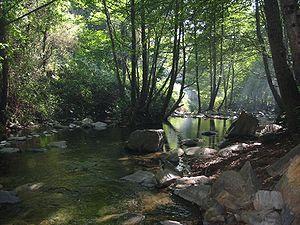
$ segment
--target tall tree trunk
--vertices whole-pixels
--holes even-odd
[[[130,5],[131,25],[131,36],[132,34],[131,41],[131,102],[133,109],[136,107],[137,94],[138,90],[137,83],[137,46],[136,27],[136,17],[135,0],[130,0]]]
[[[255,8],[256,14],[255,12],[256,18],[256,32],[259,44],[259,46],[263,61],[265,72],[268,84],[273,95],[275,101],[280,109],[283,110],[283,106],[281,98],[276,89],[273,83],[271,73],[269,66],[269,62],[267,53],[265,45],[263,35],[262,37],[260,18],[260,11],[259,0],[255,0],[255,2],[256,10]]]
[[[146,31],[145,11],[145,0],[142,0],[141,9],[141,32],[142,52],[142,65],[143,69],[142,74],[142,85],[141,94],[139,102],[139,108],[142,108],[146,106],[146,104],[145,103],[149,93],[149,77],[148,79],[149,73],[149,68],[148,51]]]
[[[179,33],[180,35],[179,28],[179,13],[180,5],[179,0],[175,0],[175,6],[174,23],[173,50],[172,68],[170,73],[171,75],[170,81],[167,93],[163,103],[162,112],[163,119],[166,119],[167,113],[167,111],[172,95],[177,76],[178,69],[179,53],[180,42],[180,38]]]
[[[267,27],[269,39],[275,71],[278,82],[279,87],[287,118],[288,128],[292,131],[300,131],[300,94],[298,90],[294,79],[293,74],[288,65],[287,61],[286,50],[283,41],[282,21],[281,20],[279,6],[277,0],[264,0],[265,4],[265,11],[267,23]]]
[[[124,87],[122,83],[122,80],[119,69],[119,65],[118,58],[116,50],[116,46],[114,37],[113,32],[113,28],[112,26],[110,14],[108,9],[107,6],[106,0],[102,0],[103,5],[105,14],[106,16],[106,23],[108,28],[109,34],[110,39],[111,43],[112,50],[114,63],[115,65],[115,69],[116,77],[118,82],[118,86],[121,96],[125,95],[124,94]]]
[[[2,130],[5,126],[7,121],[7,112],[6,114],[8,99],[8,94],[9,74],[9,65],[6,46],[7,42],[7,30],[6,21],[3,15],[4,10],[3,8],[4,0],[0,0],[0,52],[0,61],[2,69],[1,71],[0,84],[1,85],[0,90],[0,128],[2,125]]]
[[[230,109],[232,108],[233,100],[234,93],[235,77],[235,67],[234,63],[235,64],[233,60],[231,67],[232,67],[231,85],[231,88],[229,101],[228,108]]]
[[[299,4],[297,0],[280,0],[281,5],[282,9],[282,12],[288,36],[289,41],[289,45],[291,50],[293,65],[294,75],[296,80],[300,85],[300,11]]]
[[[197,92],[198,104],[198,114],[200,114],[202,110],[201,99],[200,87],[199,78],[200,74],[199,73],[199,56],[198,49],[197,32],[196,25],[194,25],[194,37],[195,53],[195,57],[196,67],[195,65],[196,77]]]

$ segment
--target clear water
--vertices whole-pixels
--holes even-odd
[[[190,206],[175,198],[170,193],[147,189],[135,184],[120,180],[123,176],[130,174],[139,169],[146,169],[139,164],[139,160],[143,160],[143,157],[136,157],[128,155],[123,149],[124,143],[127,139],[130,132],[127,128],[113,128],[99,132],[78,130],[61,132],[50,137],[43,136],[32,140],[20,145],[23,150],[21,154],[5,155],[0,155],[0,182],[6,190],[12,190],[16,187],[30,183],[43,183],[42,187],[35,191],[19,191],[19,197],[23,200],[18,204],[14,205],[0,206],[0,224],[7,225],[35,225],[62,224],[60,225],[75,224],[83,225],[92,224],[121,224],[110,219],[114,215],[127,212],[134,213],[140,213],[146,216],[146,224],[155,224],[159,221],[168,219],[182,221],[197,217],[198,211],[193,211]],[[177,134],[185,138],[201,137],[198,132],[208,130],[211,124],[207,121],[195,119],[172,118],[171,122],[178,132],[164,126],[167,133],[172,133],[175,139],[178,138]],[[68,149],[50,149],[45,153],[34,153],[26,152],[28,148],[47,147],[48,142],[66,140],[68,144]],[[218,134],[214,139],[204,138],[207,143],[216,143],[222,136],[224,128],[223,121],[219,121],[214,123]]]
[[[197,138],[202,140],[201,145],[207,147],[218,148],[218,144],[222,141],[227,130],[230,126],[232,122],[231,120],[210,119],[196,118],[172,118],[168,121],[170,121],[172,128],[168,124],[164,125],[164,128],[168,134],[168,140],[170,144],[171,149],[176,148],[178,141],[178,139],[184,139],[188,138],[190,139]],[[217,134],[213,136],[205,136],[201,133],[207,131],[215,131]]]

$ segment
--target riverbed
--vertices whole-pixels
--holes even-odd
[[[160,191],[153,189],[147,189],[135,184],[120,180],[121,177],[128,175],[139,169],[145,169],[124,150],[124,145],[130,133],[128,128],[111,128],[101,131],[76,129],[72,131],[68,130],[60,131],[56,134],[38,137],[24,143],[16,144],[22,149],[22,153],[0,156],[0,182],[6,190],[12,190],[25,184],[36,185],[36,189],[30,190],[20,187],[17,191],[21,200],[20,204],[0,206],[0,224],[8,225],[29,224],[81,224],[122,224],[117,220],[127,213],[132,213],[145,216],[145,224],[155,224],[160,221],[166,220],[190,221],[198,218],[198,211],[179,199],[173,196],[167,191]],[[226,130],[230,124],[230,121],[222,120],[212,120],[184,118],[171,118],[170,122],[172,126],[164,125],[165,130],[174,146],[179,139],[188,138],[200,138],[204,140],[201,145],[215,147],[222,139]],[[64,149],[51,148],[42,153],[34,153],[28,150],[34,148],[45,148],[50,142],[66,140],[68,147]],[[208,130],[216,131],[217,135],[209,137],[200,134]]]

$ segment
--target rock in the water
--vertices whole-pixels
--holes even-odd
[[[25,136],[12,136],[8,138],[8,141],[24,141],[28,138]]]
[[[69,126],[69,129],[75,129],[79,127],[75,124],[71,124],[73,123],[69,124],[68,128]]]
[[[198,145],[199,143],[199,139],[185,139],[181,141],[181,145],[183,145],[189,147],[194,147]]]
[[[281,158],[267,169],[267,172],[272,176],[276,176],[281,175],[286,171],[294,157],[299,156],[300,156],[300,144],[298,145],[288,152],[285,156]]]
[[[32,192],[40,190],[44,185],[44,183],[33,183],[35,184],[29,183],[31,184],[25,184],[20,186],[16,188],[15,189],[16,193],[20,194],[18,193],[22,192]]]
[[[179,222],[170,220],[168,220],[160,222],[161,225],[183,225]]]
[[[174,190],[174,194],[192,203],[194,203],[201,207],[203,209],[207,209],[209,206],[211,199],[210,200],[210,195],[211,187],[208,185],[199,185],[197,186],[190,186],[182,189],[178,189]]]
[[[298,155],[291,163],[286,172],[282,177],[276,187],[276,190],[280,191],[282,194],[284,202],[291,211],[295,216],[295,220],[293,221],[292,225],[299,225],[300,223],[300,180],[299,176],[300,172],[300,158]]]
[[[137,130],[132,133],[131,133],[127,144],[127,148],[134,151],[141,153],[151,153],[161,151],[164,143],[164,131],[162,130]]]
[[[217,132],[213,131],[207,131],[200,133],[204,136],[213,136],[217,135]]]
[[[189,148],[185,150],[186,155],[191,156],[199,157],[204,158],[210,158],[214,156],[217,152],[217,150],[209,148],[193,147]]]
[[[274,210],[272,209],[280,210],[282,209],[284,205],[282,196],[280,192],[276,191],[272,191],[260,190],[255,195],[253,202],[254,207],[257,211],[266,210]]]
[[[156,179],[158,183],[158,187],[162,187],[160,188],[166,187],[170,185],[175,182],[177,182],[175,181],[181,177],[176,172],[169,169],[160,169],[156,175]]]
[[[134,182],[146,187],[153,187],[157,185],[157,182],[154,174],[150,172],[146,171],[142,171],[140,170],[130,175],[126,176],[120,179],[129,181],[131,182]]]
[[[4,191],[0,190],[0,204],[15,204],[21,201],[20,200],[15,194],[14,194],[10,192],[6,191]]]
[[[82,120],[82,127],[85,128],[91,128],[92,126],[93,120],[89,118],[86,118]]]
[[[243,179],[246,183],[247,186],[251,188],[253,192],[255,192],[259,189],[261,185],[257,178],[257,176],[251,165],[251,164],[248,160],[239,172]]]
[[[242,213],[241,216],[241,220],[247,224],[248,225],[282,225],[281,217],[279,213],[271,210],[265,210],[263,211],[247,211]]]
[[[67,148],[67,144],[66,143],[68,142],[64,141],[60,141],[58,142],[53,142],[48,145],[49,147],[60,148],[62,149]]]
[[[127,214],[126,217],[123,222],[119,223],[122,225],[141,225],[144,220],[145,220],[145,216],[141,214]]]
[[[238,119],[232,123],[232,124],[228,130],[227,132],[227,136],[228,138],[243,137],[248,137],[255,136],[255,133],[258,127],[258,124],[259,122],[257,118],[251,114],[249,114],[244,111],[240,114],[240,115]]]
[[[0,153],[7,154],[15,153],[19,153],[20,151],[20,149],[18,148],[2,148],[4,149],[0,149]]]
[[[107,128],[107,124],[102,122],[95,122],[97,123],[92,123],[92,125],[93,129],[101,131],[102,130],[108,129]]]
[[[227,157],[232,156],[236,154],[238,154],[238,152],[243,150],[243,149],[247,147],[247,144],[241,143],[240,144],[236,144],[222,149],[218,151],[218,155],[222,157]]]
[[[212,186],[212,195],[218,202],[220,204],[224,206],[229,209],[234,210],[242,209],[252,204],[251,199],[252,195],[255,193],[252,187],[248,185],[248,184],[243,178],[239,172],[233,171],[224,171]]]

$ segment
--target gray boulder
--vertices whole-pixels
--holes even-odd
[[[286,171],[289,166],[291,162],[296,156],[300,156],[300,144],[298,145],[288,152],[285,156],[281,158],[268,168],[267,171],[271,176],[274,176],[283,175],[285,171]]]
[[[234,121],[230,127],[227,132],[227,138],[244,137],[248,137],[255,136],[256,131],[258,127],[259,122],[257,118],[251,114],[247,113],[244,110],[240,115],[236,121]]]
[[[174,190],[174,194],[192,203],[196,204],[203,209],[207,209],[209,206],[212,200],[209,196],[210,196],[211,187],[208,185],[199,185],[197,186],[189,186],[185,188],[181,189],[178,189]]]
[[[23,141],[27,140],[27,137],[25,136],[12,136],[7,139],[9,141]]]
[[[240,173],[233,171],[224,171],[212,186],[212,196],[217,200],[219,204],[227,208],[235,211],[247,207],[252,204],[251,199],[252,196],[255,192],[251,186],[244,180]]]
[[[251,165],[251,164],[248,160],[239,172],[248,187],[251,188],[252,191],[255,192],[259,189],[261,185],[257,178],[257,176]]]
[[[241,220],[248,225],[282,225],[282,222],[281,217],[279,213],[271,210],[265,210],[261,211],[246,211],[241,214]]]
[[[98,122],[90,124],[92,125],[93,129],[101,131],[102,130],[108,129],[107,128],[107,124],[102,122]]]
[[[290,213],[295,215],[295,218],[292,224],[293,225],[299,225],[300,223],[300,180],[299,176],[300,172],[300,155],[293,160],[291,162],[288,168],[285,173],[282,177],[279,182],[276,186],[276,190],[281,192],[283,197],[284,203],[286,204],[286,208],[292,212]]]
[[[130,175],[126,176],[120,179],[124,180],[140,184],[141,185],[147,187],[153,187],[157,185],[157,182],[154,174],[150,172],[146,171],[144,171],[140,170]]]
[[[5,191],[0,190],[0,204],[15,204],[20,202],[20,200],[15,194],[11,192]]]
[[[261,190],[257,192],[254,197],[253,203],[255,210],[259,211],[264,210],[282,210],[284,205],[283,199],[281,193],[277,191],[271,191]]]
[[[89,118],[84,118],[86,119],[83,119],[81,123],[82,123],[82,127],[85,128],[91,128],[93,125],[92,126],[93,120]]]
[[[1,150],[0,148],[0,153],[5,154],[19,153],[20,151],[20,149],[18,148],[2,148]]]
[[[153,130],[149,129],[151,130],[137,130],[130,134],[130,136],[126,147],[131,150],[141,153],[151,153],[161,151],[164,143],[164,131],[162,130]]]

